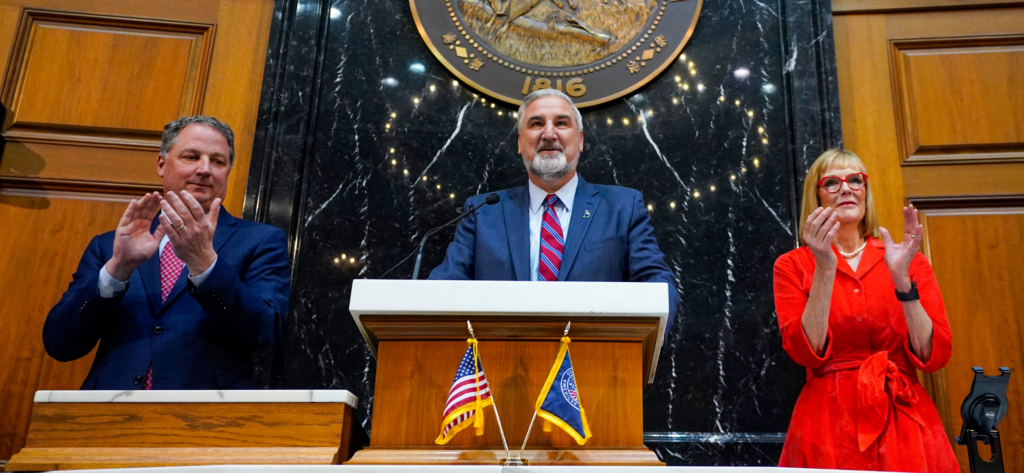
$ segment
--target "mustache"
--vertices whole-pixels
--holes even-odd
[[[553,141],[544,141],[538,145],[537,150],[538,152],[546,148],[554,148],[559,151],[564,152],[564,147],[558,143]]]

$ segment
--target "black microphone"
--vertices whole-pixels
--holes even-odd
[[[434,228],[425,233],[418,246],[417,253],[412,278],[412,280],[417,280],[420,269],[423,250],[425,243],[430,236],[445,228],[456,224],[465,218],[473,214],[485,205],[492,205],[500,201],[500,195],[493,193],[486,197],[481,205],[477,206],[472,206],[467,210],[451,221],[443,225]]]

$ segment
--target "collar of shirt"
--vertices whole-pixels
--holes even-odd
[[[555,192],[555,194],[570,215],[574,200],[579,178],[578,172],[572,179]],[[528,180],[528,186],[530,198],[530,211],[535,214],[541,212],[548,193],[548,192],[536,186],[533,182]]]

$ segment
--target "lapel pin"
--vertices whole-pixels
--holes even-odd
[[[585,210],[582,218],[586,219],[589,218],[590,218],[591,214],[589,210]]]

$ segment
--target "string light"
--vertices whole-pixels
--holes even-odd
[[[485,98],[481,98],[481,103],[486,103],[486,99]]]
[[[759,167],[759,159],[755,157],[753,160],[753,164],[755,167]]]
[[[457,80],[453,80],[452,83],[453,87],[457,87],[459,86],[459,82]]]
[[[763,125],[762,127],[758,127],[758,133],[760,134],[764,134],[765,129],[764,129]]]
[[[334,263],[337,264],[340,262],[339,258],[334,258]]]
[[[628,118],[623,118],[622,120],[623,124],[628,126],[630,123]]]
[[[395,148],[390,148],[389,151],[392,154],[396,153],[395,152]]]
[[[428,180],[428,176],[423,176],[422,179],[423,181],[427,181]]]
[[[385,127],[387,129],[385,130],[390,130],[391,126],[390,122],[389,124],[388,122]]]
[[[607,118],[607,120],[606,121],[608,125],[613,125],[613,120],[611,118]]]
[[[724,102],[726,99],[724,95],[722,96],[720,96],[718,100],[720,102]]]
[[[738,106],[742,103],[741,102],[740,100],[736,100],[735,103],[736,106]]]
[[[403,172],[404,175],[408,175],[409,174],[409,170],[408,169],[404,169]]]
[[[699,198],[701,194],[700,193],[700,192],[696,190],[693,192],[693,196],[696,198]]]
[[[745,173],[747,172],[747,168],[745,167],[741,167],[741,172]]]
[[[683,83],[682,86],[683,90],[689,90],[689,84],[687,83]]]
[[[647,206],[647,210],[649,211],[653,211],[653,204],[648,204]]]
[[[763,138],[762,141],[763,144],[768,144],[768,142],[767,138]]]
[[[513,116],[514,118],[518,118],[518,112],[513,112]]]
[[[712,192],[716,191],[716,186],[711,184],[710,189]]]
[[[441,189],[441,185],[439,184],[437,184],[436,187],[437,189]]]
[[[430,92],[435,92],[436,88],[435,85],[430,85],[429,88]]]
[[[417,104],[418,105],[420,101],[420,100],[418,97],[413,99],[414,104]]]
[[[676,82],[681,82],[681,76],[677,75],[674,78]]]
[[[731,174],[730,176],[730,180],[733,181],[734,181],[738,178],[737,177],[735,174]]]
[[[705,87],[703,83],[698,83],[697,87],[698,91],[704,91]]]
[[[752,118],[754,115],[754,111],[750,110],[748,110],[747,115]]]
[[[492,102],[490,106],[492,109],[495,108],[495,104],[493,103]]]
[[[674,105],[678,105],[679,101],[678,98],[673,97],[672,102]],[[609,124],[611,123],[611,119],[609,119]]]
[[[449,195],[450,199],[454,199],[455,198],[455,194],[453,193],[452,193]]]
[[[675,209],[676,208],[676,204],[673,200],[673,202],[669,202],[671,203],[669,204],[671,209]]]
[[[396,118],[397,116],[398,115],[394,112],[393,112],[390,114],[391,118]]]
[[[341,257],[342,261],[343,260],[347,258],[347,255],[346,254],[342,254]]]
[[[354,258],[350,258],[349,261],[351,263],[355,263],[355,259]]]
[[[397,164],[397,160],[393,159],[392,158],[391,163],[392,165],[396,165]]]

